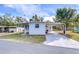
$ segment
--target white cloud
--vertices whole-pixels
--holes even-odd
[[[6,7],[12,8],[16,9],[16,11],[22,14],[27,16],[27,17],[35,15],[33,14],[37,14],[37,15],[45,17],[45,16],[49,16],[49,14],[41,9],[40,6],[41,5],[29,5],[31,4],[27,5],[21,5],[23,4],[19,5],[20,4],[16,5],[3,5]]]
[[[48,21],[49,20],[51,22],[56,22],[54,20],[55,16],[51,16],[49,17],[44,17],[44,22]]]

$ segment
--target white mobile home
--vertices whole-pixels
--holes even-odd
[[[30,22],[29,25],[29,35],[45,35],[46,27],[45,23],[43,22]]]
[[[25,34],[28,33],[30,35],[44,35],[51,32],[52,30],[53,32],[53,26],[57,26],[62,24],[60,23],[55,23],[51,22],[48,24],[45,22],[29,22],[27,23],[23,23],[25,28],[24,32]]]
[[[28,22],[23,22],[18,24],[22,24],[24,27],[24,32],[25,34],[34,35],[44,35],[51,32],[52,30],[53,32],[53,26],[63,25],[61,23],[49,22],[37,21],[30,21]]]

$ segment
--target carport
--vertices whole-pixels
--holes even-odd
[[[46,31],[47,29],[49,34],[50,33],[55,30],[52,29],[55,27],[55,26],[61,28],[61,29],[64,33],[64,24],[62,23],[57,23],[59,22],[55,23],[51,22],[50,23],[46,23]]]

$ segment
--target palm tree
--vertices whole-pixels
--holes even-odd
[[[43,17],[39,17],[40,21],[43,22]]]
[[[36,15],[32,16],[33,21],[38,22],[40,21],[40,18],[35,14]]]
[[[64,23],[64,33],[65,35],[65,31],[66,31],[69,24],[70,21],[71,23],[72,19],[76,13],[76,10],[75,9],[67,8],[58,8],[56,12],[56,21],[59,22]]]
[[[2,23],[3,18],[4,17],[0,16],[0,26],[1,26],[3,22]]]
[[[34,19],[30,19],[30,22],[34,21],[32,20]]]
[[[18,27],[19,25],[20,27],[20,23],[22,22],[22,17],[16,16],[15,20]]]

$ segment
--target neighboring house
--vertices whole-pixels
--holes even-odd
[[[74,31],[77,32],[79,32],[79,27],[74,27]]]
[[[24,29],[26,28],[22,27],[16,27],[16,32],[24,32]]]
[[[15,32],[16,30],[16,26],[0,26],[0,32]]]
[[[21,27],[13,26],[0,26],[0,32],[23,32],[25,28]]]
[[[79,32],[79,23],[76,23],[74,27],[74,32]]]

